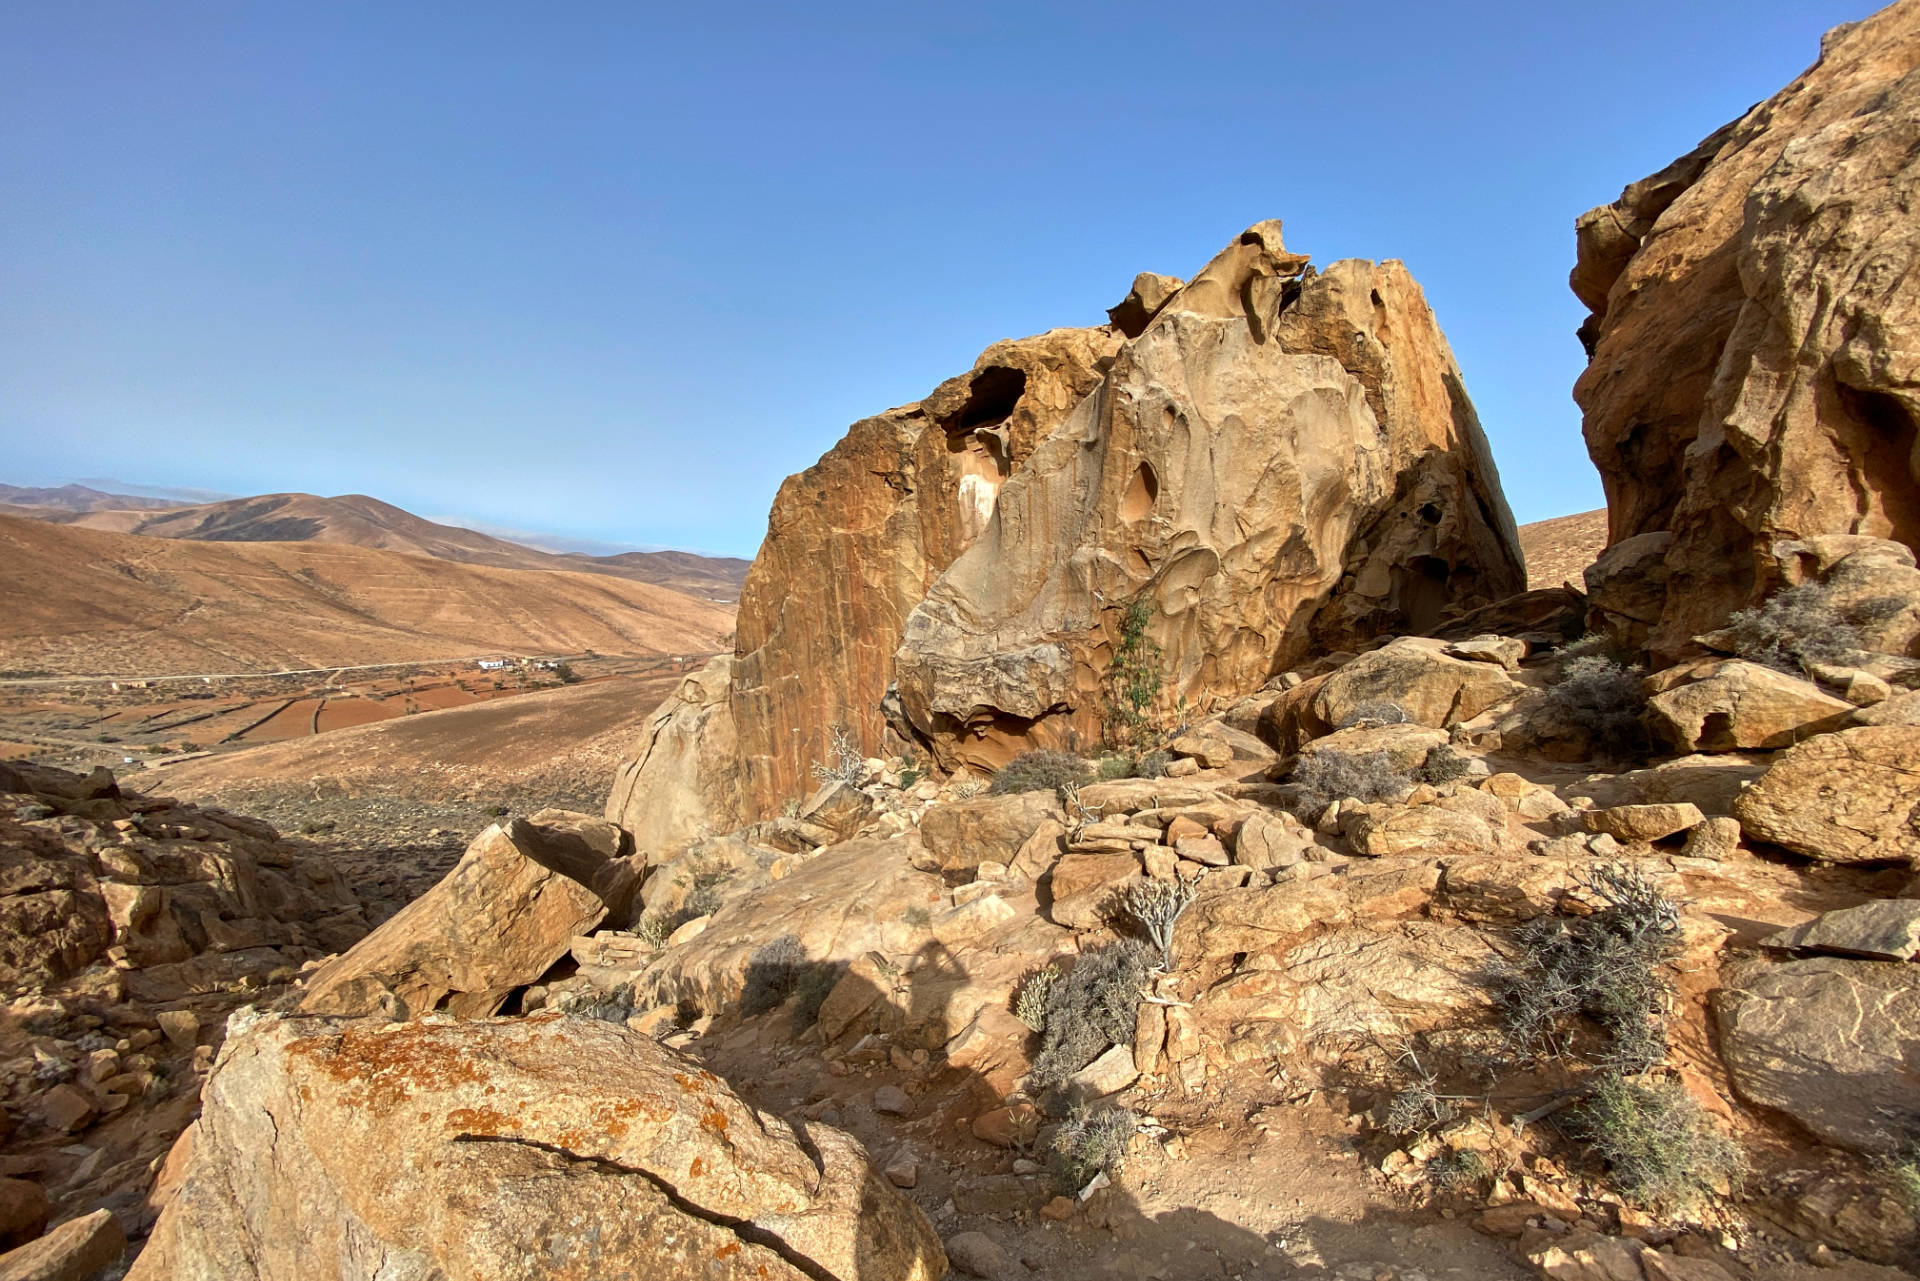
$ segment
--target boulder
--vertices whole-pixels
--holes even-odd
[[[1585,831],[1608,834],[1621,841],[1653,842],[1687,831],[1704,821],[1705,816],[1697,806],[1687,802],[1624,805],[1585,812],[1581,817]]]
[[[1391,756],[1395,769],[1410,774],[1423,765],[1432,750],[1449,742],[1446,731],[1417,723],[1399,724],[1364,724],[1330,733],[1305,745],[1299,755],[1300,764],[1323,753],[1357,755],[1384,752]]]
[[[1903,542],[1848,533],[1778,541],[1770,550],[1776,580],[1787,587],[1815,581],[1827,589],[1829,601],[1843,617],[1856,616],[1866,607],[1868,616],[1859,623],[1862,643],[1867,650],[1894,655],[1920,656],[1920,574],[1913,549]]]
[[[1625,189],[1618,201],[1581,216],[1573,288],[1593,313],[1581,330],[1591,358],[1575,389],[1589,451],[1607,489],[1611,543],[1666,533],[1665,546],[1641,568],[1645,636],[1660,664],[1778,584],[1768,569],[1776,539],[1861,534],[1913,545],[1920,536],[1920,475],[1910,458],[1917,398],[1906,367],[1919,294],[1904,266],[1920,246],[1911,209],[1920,192],[1920,164],[1910,144],[1920,107],[1920,10],[1895,4],[1828,34],[1812,68],[1664,170]]]
[[[1876,900],[1850,908],[1826,912],[1808,921],[1768,937],[1762,942],[1769,947],[1893,961],[1910,961],[1920,952],[1920,900]]]
[[[1734,814],[1747,837],[1776,844],[1812,858],[1841,863],[1920,860],[1920,726],[1887,725],[1856,728],[1816,737],[1781,754],[1765,774],[1735,801]]]
[[[10,1250],[41,1235],[50,1219],[50,1204],[46,1194],[39,1184],[28,1180],[8,1177],[0,1179],[0,1251]]]
[[[1248,816],[1239,826],[1234,836],[1233,863],[1261,872],[1293,866],[1314,856],[1319,851],[1313,832],[1289,814],[1261,811]]]
[[[823,828],[836,840],[849,838],[874,817],[876,810],[873,800],[859,788],[843,781],[830,780],[821,784],[802,806],[798,818]]]
[[[1472,855],[1493,852],[1502,844],[1494,828],[1480,816],[1434,805],[1402,806],[1380,804],[1363,806],[1341,815],[1341,831],[1354,853],[1371,857],[1410,854],[1439,855]]]
[[[1431,312],[1401,264],[1345,261],[1309,277],[1305,257],[1285,251],[1277,222],[1261,222],[1229,246],[1121,349],[1104,379],[1005,485],[985,533],[947,568],[908,618],[897,660],[900,727],[925,744],[944,768],[990,768],[1024,748],[1093,740],[1101,733],[1106,673],[1131,611],[1144,607],[1147,637],[1162,653],[1158,712],[1171,713],[1181,699],[1204,711],[1245,694],[1307,653],[1434,626],[1448,609],[1483,604],[1522,587],[1511,522],[1499,494],[1491,458]]]
[[[1322,685],[1314,701],[1314,712],[1323,722],[1338,727],[1371,706],[1392,705],[1402,710],[1411,722],[1442,730],[1477,716],[1517,693],[1519,688],[1499,665],[1449,656],[1447,643],[1405,636],[1346,664]]]
[[[125,1234],[111,1210],[101,1209],[63,1223],[35,1240],[0,1255],[0,1281],[89,1281],[122,1258],[127,1242]]]
[[[1012,865],[1043,823],[1062,818],[1062,807],[1052,791],[1036,791],[945,803],[930,808],[922,818],[920,828],[921,841],[939,869],[949,871],[973,870],[985,861]]]
[[[1655,692],[1648,699],[1648,723],[1655,736],[1679,752],[1716,752],[1786,748],[1808,737],[1845,726],[1855,711],[1850,703],[1821,692],[1813,683],[1755,663],[1731,660],[1707,665],[1692,673],[1694,679]]]
[[[630,756],[619,765],[604,817],[631,833],[636,847],[657,861],[667,860],[694,842],[735,829],[751,817],[742,799],[736,727],[730,697],[735,658],[722,654],[686,677],[652,714]]]
[[[448,876],[348,951],[311,974],[299,1007],[307,1013],[408,1018],[442,1009],[458,1018],[492,1014],[514,988],[533,983],[568,950],[574,936],[587,933],[609,913],[607,903],[588,885],[539,861],[544,857],[602,883],[623,902],[632,900],[634,869],[622,859],[601,856],[579,830],[600,821],[574,814],[556,822],[548,811],[548,825],[516,818],[483,830]]]
[[[341,1026],[328,1020],[263,1018],[234,1028],[207,1089],[186,1179],[163,1212],[128,1281],[371,1281],[375,1276],[598,1277],[641,1274],[662,1281],[833,1276],[938,1281],[947,1262],[926,1218],[879,1175],[854,1139],[823,1125],[809,1125],[804,1135],[746,1106],[716,1077],[649,1038],[605,1021],[538,1015],[519,1020]]]
[[[1920,1038],[1920,967],[1821,956],[1809,960],[1744,965],[1727,974],[1715,1000],[1721,1050],[1735,1088],[1747,1101],[1785,1113],[1827,1142],[1869,1152],[1892,1152],[1908,1141],[1907,1120],[1920,1112],[1920,1085],[1910,1069],[1911,1048]]]
[[[1051,900],[1049,915],[1056,924],[1075,930],[1096,928],[1105,921],[1110,899],[1122,886],[1142,873],[1142,859],[1133,853],[1075,853],[1062,856],[1054,865],[1049,881]]]

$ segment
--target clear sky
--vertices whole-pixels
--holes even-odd
[[[1316,259],[1401,257],[1428,291],[1492,439],[1512,507],[1523,522],[1601,505],[1568,391],[1583,362],[1571,293],[1572,220],[1782,86],[1814,59],[1822,30],[1872,11],[1840,0],[1619,0],[1615,3],[1186,3],[568,4],[22,0],[0,7],[0,481],[34,484],[91,476],[230,492],[367,492],[423,514],[593,539],[751,555],[779,479],[817,459],[855,418],[918,398],[998,338],[1099,321],[1140,269],[1188,275],[1250,222],[1281,217],[1290,247]]]

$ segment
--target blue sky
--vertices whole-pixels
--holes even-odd
[[[1427,290],[1490,433],[1514,513],[1523,522],[1601,505],[1568,391],[1583,363],[1571,293],[1572,220],[1782,86],[1815,58],[1820,32],[1872,9],[1835,0],[1561,3],[692,5],[427,3],[29,3],[0,8],[0,481],[31,484],[93,476],[228,492],[367,492],[424,514],[581,538],[751,555],[780,478],[811,463],[858,417],[918,398],[996,339],[1100,320],[1140,269],[1188,275],[1250,222],[1280,216],[1290,246],[1316,259],[1401,257]]]

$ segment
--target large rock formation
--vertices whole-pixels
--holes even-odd
[[[1420,290],[1399,262],[1341,261],[1319,276],[1282,245],[1278,221],[1252,227],[1171,298],[1119,354],[1106,378],[1003,487],[993,519],[910,616],[898,662],[901,721],[946,765],[994,766],[1028,745],[1092,744],[1100,738],[1103,682],[1127,606],[1138,600],[1151,605],[1150,638],[1164,650],[1162,699],[1201,708],[1259,686],[1310,649],[1358,645],[1387,632],[1427,630],[1450,611],[1481,605],[1524,588],[1517,541],[1486,443],[1446,343]]]
[[[1664,170],[1580,218],[1573,289],[1594,313],[1582,330],[1592,361],[1576,386],[1588,448],[1607,486],[1612,544],[1632,546],[1598,568],[1619,608],[1596,598],[1604,622],[1664,660],[1778,583],[1771,550],[1775,540],[1858,533],[1920,545],[1920,342],[1920,280],[1914,268],[1920,233],[1911,213],[1920,185],[1920,3],[1905,0],[1827,36],[1818,62],[1794,82]]]
[[[773,504],[767,536],[741,595],[735,656],[717,660],[660,709],[632,760],[623,766],[606,814],[632,832],[641,850],[665,852],[771,814],[812,789],[811,765],[830,760],[830,732],[842,725],[865,753],[882,752],[887,729],[880,710],[907,615],[939,574],[986,529],[1001,487],[1098,381],[1122,340],[1113,328],[1060,329],[988,347],[969,372],[942,383],[924,400],[860,421],[814,466],[786,480]]]
[[[865,1281],[938,1281],[947,1262],[925,1216],[881,1179],[858,1144],[839,1130],[810,1125],[803,1134],[746,1106],[717,1078],[648,1038],[611,1023],[546,1015],[519,1021],[343,1026],[329,1020],[264,1020],[231,1038],[207,1090],[184,1182],[162,1215],[128,1281],[357,1281],[406,1277],[715,1279],[840,1277]]]

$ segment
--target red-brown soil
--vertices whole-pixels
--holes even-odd
[[[1608,531],[1607,511],[1600,509],[1520,526],[1518,531],[1526,564],[1530,591],[1570,584],[1583,591],[1583,572],[1606,546]]]

